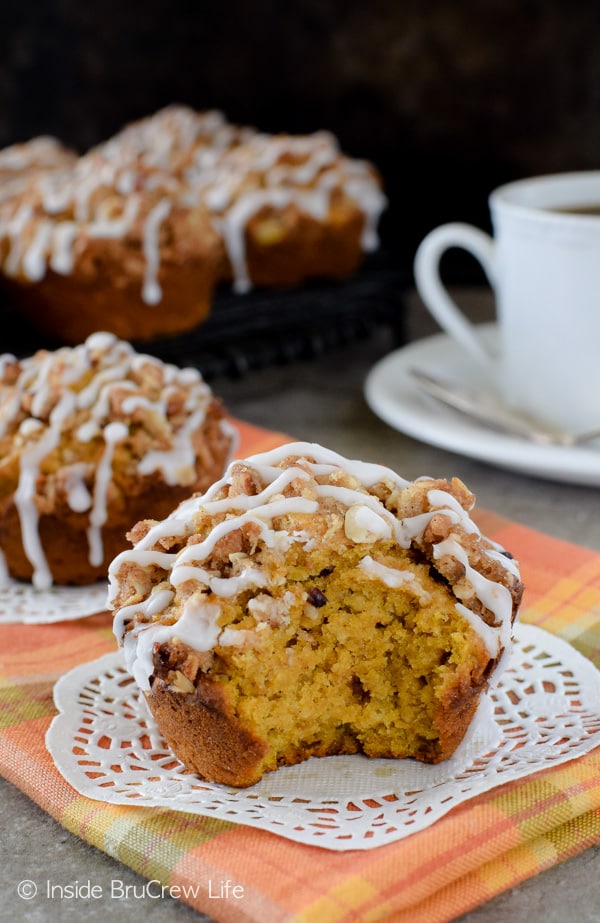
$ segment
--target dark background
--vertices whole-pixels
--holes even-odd
[[[372,160],[382,172],[390,204],[382,226],[383,241],[399,262],[409,270],[416,245],[427,230],[446,220],[466,220],[488,227],[487,196],[493,186],[521,175],[600,167],[600,5],[597,1],[533,0],[454,0],[346,0],[265,0],[203,3],[190,0],[149,0],[145,2],[68,0],[4,2],[0,10],[0,147],[44,133],[53,134],[82,151],[111,135],[125,123],[173,102],[223,110],[228,119],[272,132],[308,132],[323,128],[334,131],[347,154]],[[468,280],[477,271],[469,257],[458,259],[450,272]]]

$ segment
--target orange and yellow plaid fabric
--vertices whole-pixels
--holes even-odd
[[[45,733],[54,714],[53,683],[72,667],[116,649],[109,612],[87,618],[48,625],[0,625],[0,772],[68,830],[153,881],[161,882],[194,908],[215,915],[215,883],[229,882],[220,902],[219,919],[237,923],[343,923],[388,920],[398,923],[440,923],[452,920],[499,893],[600,841],[600,748],[572,762],[502,786],[457,807],[431,827],[404,840],[368,851],[333,852],[292,842],[270,833],[216,819],[159,809],[108,805],[79,796],[59,774],[45,747]],[[600,554],[549,537],[483,510],[477,517],[484,532],[508,548],[518,558],[527,589],[522,618],[564,638],[600,667]],[[242,423],[239,456],[264,451],[284,441],[285,437]]]

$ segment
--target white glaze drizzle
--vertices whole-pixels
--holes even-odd
[[[99,566],[102,562],[104,556],[102,538],[102,528],[107,518],[107,505],[106,501],[109,484],[111,478],[113,457],[116,444],[125,440],[129,434],[129,427],[119,422],[113,422],[105,426],[103,431],[104,441],[104,451],[97,465],[93,496],[93,502],[89,518],[88,538],[90,563],[94,566]]]
[[[471,518],[468,513],[461,505],[456,498],[444,491],[439,489],[431,489],[427,495],[428,501],[431,507],[438,508],[443,508],[445,512],[449,509],[453,511],[456,518],[453,517],[453,521],[459,523],[465,531],[475,534],[480,534],[480,530]]]
[[[90,509],[93,503],[93,499],[85,483],[85,463],[78,463],[70,466],[65,478],[65,486],[69,507],[76,512],[84,512]]]
[[[193,436],[203,421],[213,393],[197,370],[166,365],[156,358],[136,353],[130,344],[106,333],[95,333],[80,346],[39,353],[20,361],[18,380],[9,386],[0,385],[0,435],[5,436],[17,425],[20,441],[19,480],[15,496],[25,553],[33,568],[32,582],[36,588],[46,589],[53,583],[39,535],[39,516],[36,501],[37,483],[43,461],[72,430],[75,453],[77,445],[101,437],[105,446],[94,473],[92,492],[85,484],[86,465],[75,458],[65,469],[64,487],[69,505],[75,512],[88,512],[89,562],[96,567],[103,559],[102,529],[107,519],[107,499],[112,477],[114,451],[117,445],[130,437],[129,425],[140,405],[161,416],[166,425],[172,447],[158,452],[150,450],[137,462],[140,475],[157,471],[168,485],[190,484],[194,469]],[[163,396],[155,403],[148,401],[141,384],[133,377],[146,362],[156,368],[165,384]],[[185,391],[185,413],[175,429],[167,413],[168,396],[176,386]],[[111,419],[111,396],[128,390],[132,395],[121,403],[122,420]],[[237,430],[227,421],[223,421],[223,431],[232,436],[230,458],[237,445]],[[17,361],[13,355],[0,356],[0,374]],[[22,400],[30,401],[30,416],[19,422]],[[88,419],[73,429],[75,414],[83,411],[89,414]],[[91,374],[91,380],[81,389],[82,380]]]
[[[38,589],[44,589],[52,585],[52,576],[48,567],[39,532],[39,514],[35,503],[36,483],[42,461],[58,444],[63,422],[74,409],[75,397],[71,391],[62,396],[50,415],[49,426],[38,441],[24,449],[21,456],[19,481],[15,496],[15,504],[19,514],[22,542],[25,553],[33,568],[32,584]]]
[[[359,563],[359,568],[364,574],[380,581],[390,588],[406,588],[416,596],[421,604],[426,604],[431,601],[431,594],[424,589],[416,574],[411,571],[404,571],[384,565],[374,560],[370,555],[366,555]]]
[[[152,653],[155,645],[167,642],[176,637],[185,643],[195,646],[199,637],[203,639],[202,650],[209,650],[217,643],[221,630],[216,622],[220,611],[218,605],[206,602],[196,597],[191,597],[186,604],[180,619],[174,625],[163,625],[159,622],[146,625],[139,623],[129,632],[124,650],[126,665],[143,690],[149,688],[148,678],[152,671]]]
[[[72,166],[77,158],[76,153],[66,147],[56,138],[49,136],[39,136],[28,141],[14,144],[0,150],[0,203],[19,195],[26,189],[33,176],[43,171],[46,176],[50,176],[59,171]]]
[[[72,221],[64,221],[55,226],[49,261],[50,268],[55,272],[62,275],[68,275],[72,272],[74,264],[74,259],[73,248],[77,237],[78,229],[76,223]]]
[[[318,192],[303,192],[287,188],[269,188],[252,190],[244,193],[228,208],[223,219],[217,225],[222,234],[234,277],[233,289],[240,294],[251,290],[252,284],[247,270],[245,252],[245,232],[250,219],[266,206],[271,206],[280,212],[291,204],[295,204],[304,212],[317,220],[322,220],[326,217],[329,205],[328,197]]]
[[[160,262],[159,237],[161,223],[166,220],[171,209],[171,203],[166,199],[162,199],[150,212],[145,222],[144,231],[143,248],[146,264],[142,295],[143,300],[149,305],[158,304],[162,298],[162,291],[157,279]]]
[[[248,587],[275,587],[271,578],[254,565],[250,555],[231,577],[211,572],[207,562],[218,541],[234,531],[254,523],[264,546],[286,550],[294,542],[307,542],[307,533],[300,529],[289,532],[273,523],[283,515],[315,514],[325,503],[343,509],[346,537],[356,544],[368,544],[358,566],[371,579],[381,581],[390,587],[405,587],[425,604],[432,598],[414,573],[382,564],[370,552],[373,543],[393,536],[400,546],[408,548],[414,540],[420,540],[433,516],[443,515],[468,533],[478,533],[478,528],[453,496],[438,487],[427,493],[431,509],[399,521],[368,488],[385,482],[391,489],[410,487],[410,483],[384,466],[348,459],[314,443],[300,442],[285,445],[231,464],[223,477],[202,496],[190,498],[161,523],[154,524],[133,549],[121,553],[109,567],[108,607],[114,609],[120,590],[120,570],[123,565],[160,566],[173,592],[169,602],[174,600],[177,588],[189,581],[197,581],[203,606],[208,605],[202,591],[211,590],[210,609],[203,608],[193,624],[202,628],[190,633],[191,617],[185,624],[186,643],[197,651],[209,651],[219,642],[219,598],[230,598]],[[511,643],[512,595],[507,588],[483,575],[470,566],[466,551],[453,534],[433,546],[433,559],[450,556],[464,565],[466,581],[475,599],[494,615],[495,624],[490,627],[463,602],[456,602],[456,609],[480,636],[493,659]],[[165,600],[163,583],[139,602],[116,610],[113,629],[119,642],[125,645],[129,662],[143,688],[148,688],[152,667],[152,646],[164,638],[182,637],[177,628],[182,617],[167,629],[160,621],[148,624],[152,614],[161,612],[154,599],[156,592]],[[165,537],[186,538],[194,533],[194,517],[201,511],[206,514],[229,514],[201,541],[184,546],[179,552],[152,550]],[[235,464],[254,470],[264,485],[257,494],[240,494],[218,499],[220,489],[232,483]],[[337,470],[356,481],[356,488],[329,483],[316,483],[316,478],[336,477]],[[501,555],[497,545],[493,556],[509,573],[518,575],[517,564]],[[145,638],[140,650],[129,636]],[[305,485],[309,495],[317,495],[316,501],[301,495]],[[214,621],[207,625],[204,619],[209,612]],[[282,494],[287,487],[297,491],[291,495]]]
[[[146,475],[158,470],[168,485],[173,485],[189,482],[194,476],[196,458],[193,446],[192,436],[195,430],[201,425],[205,415],[205,408],[202,407],[195,412],[190,414],[181,428],[173,434],[172,448],[168,450],[153,450],[148,452],[138,465],[139,474]]]
[[[486,554],[491,560],[499,563],[507,570],[516,577],[520,578],[520,572],[518,564],[513,558],[507,556],[500,545],[496,548],[487,550]]]
[[[506,587],[485,577],[474,569],[469,563],[467,555],[464,549],[455,538],[449,537],[433,546],[433,556],[435,561],[444,556],[449,556],[459,561],[465,569],[465,578],[470,584],[475,595],[488,610],[492,612],[495,618],[495,625],[482,627],[481,633],[487,649],[491,657],[496,657],[503,647],[509,646],[510,642],[512,599],[510,592]],[[468,609],[464,603],[456,603],[457,611],[464,615],[464,609]],[[471,612],[470,620],[472,624],[476,616]],[[483,620],[479,619],[477,624]]]

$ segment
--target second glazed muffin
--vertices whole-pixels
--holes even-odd
[[[109,333],[95,333],[79,346],[51,351],[41,350],[22,361],[9,354],[0,357],[0,549],[5,570],[13,578],[29,581],[42,590],[54,584],[84,585],[105,577],[109,561],[127,545],[125,533],[149,509],[159,516],[167,515],[179,502],[198,490],[204,490],[223,473],[236,444],[237,435],[221,404],[196,369],[182,369],[136,352],[130,344]]]

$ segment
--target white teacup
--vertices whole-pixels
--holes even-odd
[[[489,371],[505,402],[540,421],[575,434],[600,425],[600,170],[540,176],[512,182],[495,189],[488,198],[495,238],[465,223],[447,223],[430,232],[418,247],[414,265],[415,283],[422,300],[442,328]],[[440,260],[445,251],[453,247],[462,247],[478,258],[494,291],[499,339],[497,355],[491,355],[476,327],[468,320],[448,294],[440,278]]]

